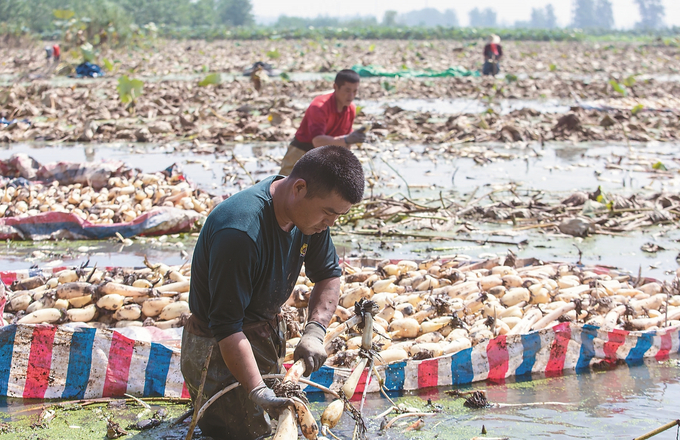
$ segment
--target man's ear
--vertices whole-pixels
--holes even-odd
[[[340,90],[340,86],[338,86],[338,84],[334,82],[333,85],[334,91],[337,92],[338,92],[339,88]]]
[[[293,193],[296,198],[304,198],[306,195],[308,188],[307,189],[307,184],[305,180],[301,178],[299,178],[294,182],[293,187]]]

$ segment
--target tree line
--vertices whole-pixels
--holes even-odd
[[[0,0],[0,21],[23,26],[38,34],[59,28],[59,18],[55,15],[55,11],[73,11],[75,18],[83,19],[87,22],[98,23],[103,28],[108,24],[134,24],[141,26],[151,23],[161,26],[179,27],[218,26],[245,26],[254,24],[251,0]]]
[[[132,26],[140,27],[152,23],[165,30],[161,34],[167,35],[182,29],[204,29],[195,35],[215,33],[218,38],[227,29],[237,27],[248,27],[254,25],[251,0],[0,0],[0,22],[45,35],[51,32],[58,33],[65,29],[65,20],[79,20],[78,27],[83,23],[90,35],[109,29],[120,33]],[[380,22],[375,16],[301,18],[282,15],[270,27],[278,29],[338,28],[343,27],[357,29],[379,28],[432,27],[459,28],[459,19],[454,9],[448,9],[442,12],[431,7],[399,14],[395,11],[386,11]],[[572,18],[568,27],[587,30],[610,30],[614,28],[614,18],[611,0],[572,0]],[[664,8],[661,0],[634,0],[638,7],[640,19],[636,26],[640,31],[663,28]],[[521,29],[556,29],[558,25],[553,5],[549,4],[542,8],[533,8],[530,17],[526,20],[518,21],[509,27]],[[469,26],[477,28],[494,28],[501,27],[495,10],[475,8],[469,12]],[[69,11],[73,16],[59,16],[58,11]],[[197,32],[190,31],[181,35],[192,35]]]
[[[424,8],[400,14],[392,10],[386,11],[379,25],[390,27],[408,26],[433,27],[437,26],[450,27],[459,27],[459,20],[455,9],[448,9],[442,12],[433,8]],[[569,28],[610,30],[615,28],[612,2],[608,0],[572,0],[572,16]],[[334,27],[348,27],[379,24],[374,16],[341,18],[320,16],[315,18],[290,17],[283,15],[273,26],[281,28]],[[639,9],[640,19],[635,29],[646,30],[663,28],[664,7],[661,0],[634,0]],[[557,19],[553,5],[549,4],[542,8],[533,8],[529,19],[517,21],[510,27],[528,29],[554,29],[558,27]],[[492,8],[481,9],[476,7],[468,13],[469,27],[486,28],[495,28],[501,26],[496,11]]]

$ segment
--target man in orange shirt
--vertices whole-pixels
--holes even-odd
[[[362,143],[365,139],[364,127],[352,132],[352,127],[356,114],[356,108],[353,102],[359,89],[360,77],[356,72],[350,69],[340,70],[335,79],[333,93],[319,96],[314,99],[306,111],[302,121],[283,159],[280,175],[289,175],[297,161],[308,151],[314,148],[329,145],[343,146],[349,148],[351,144]]]

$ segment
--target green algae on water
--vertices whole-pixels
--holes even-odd
[[[31,414],[14,416],[6,414],[0,425],[0,438],[10,440],[97,440],[106,439],[107,423],[109,419],[113,420],[129,433],[124,439],[147,440],[162,438],[169,440],[179,440],[185,438],[187,428],[183,425],[173,428],[169,427],[172,421],[187,410],[187,404],[163,404],[161,405],[152,405],[152,413],[162,409],[167,412],[160,426],[144,431],[138,430],[130,427],[138,422],[137,416],[144,412],[144,408],[134,405],[112,406],[102,405],[82,407],[76,410],[73,406],[66,408],[55,406],[49,409],[55,411],[55,416],[50,422],[39,426],[40,410]]]

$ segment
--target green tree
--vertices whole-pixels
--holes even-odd
[[[544,9],[538,8],[532,8],[531,18],[529,24],[530,28],[545,28],[546,18]]]
[[[325,16],[318,16],[314,18],[292,17],[290,16],[282,15],[278,17],[277,21],[273,26],[277,28],[286,28],[305,29],[311,27],[317,28],[336,27],[361,28],[367,28],[377,26],[378,22],[375,16],[362,16],[346,17],[342,18]]]
[[[475,8],[469,12],[469,19],[471,27],[497,27],[497,14],[493,9],[489,8],[482,10]]]
[[[42,1],[38,0],[0,0],[0,10],[6,6],[9,10],[11,17],[8,21],[0,17],[0,21],[7,21],[11,23],[21,22],[28,26],[32,31],[42,32],[47,30],[54,29],[54,19],[53,10],[58,9],[73,9],[68,4],[64,5],[63,3],[56,0],[46,0]]]
[[[152,22],[165,25],[174,26],[182,26],[190,24],[191,16],[191,5],[189,0],[159,0],[155,1],[141,0],[128,0],[123,2],[126,10],[134,16],[135,24],[142,25]]]
[[[614,23],[612,5],[610,0],[574,0],[573,22],[572,26],[576,28],[585,29],[613,29]]]
[[[597,27],[601,29],[614,29],[614,19],[612,5],[610,0],[597,0],[595,10],[596,8]]]
[[[405,13],[399,17],[399,22],[400,22],[409,26],[432,26],[457,27],[459,23],[454,9],[446,9],[443,13],[434,8],[423,8],[425,9],[416,10]]]
[[[128,33],[129,28],[129,24],[134,22],[133,15],[129,13],[118,3],[108,0],[80,0],[73,10],[78,17],[85,20],[88,24],[86,31],[86,35],[89,41],[97,34],[104,30],[108,32],[112,30],[120,35]]]
[[[543,8],[532,8],[531,18],[529,22],[518,22],[522,24],[522,25],[526,23],[526,27],[541,29],[551,29],[557,27],[556,18],[554,8],[550,3]],[[516,24],[516,27],[524,27],[522,26]]]
[[[254,18],[252,14],[252,5],[250,0],[217,0],[217,11],[218,23],[236,26],[244,26],[252,24],[254,22]]]
[[[446,9],[443,14],[443,18],[444,24],[445,26],[454,27],[458,27],[459,23],[456,11],[453,9]]]
[[[215,24],[216,18],[216,4],[215,0],[197,0],[191,4],[191,22],[193,26],[211,26]]]
[[[663,20],[665,9],[661,1],[662,0],[635,0],[640,13],[641,21],[636,24],[636,28],[648,30],[664,27]]]
[[[314,18],[307,18],[282,15],[278,17],[278,19],[274,26],[281,28],[295,28],[299,29],[303,28],[307,28],[311,26],[316,27],[336,27],[340,26],[340,22],[338,18],[333,17],[321,16]]]
[[[239,26],[253,23],[251,0],[0,0],[0,22],[6,22],[18,26],[25,25],[37,33],[63,31],[68,27],[85,30],[88,38],[105,29],[115,32],[118,36],[131,34],[131,25],[144,26],[152,22],[159,26],[165,25],[171,28],[194,26],[234,25]],[[53,13],[54,9],[75,11],[74,22],[69,24],[63,19],[57,19]]]
[[[591,29],[597,27],[595,2],[592,0],[574,0],[573,17],[573,27],[583,29]]]
[[[545,27],[549,29],[553,29],[557,27],[557,19],[555,13],[554,8],[552,4],[549,4],[545,6],[545,22],[546,26]]]
[[[29,2],[22,0],[2,0],[0,3],[0,22],[14,23],[25,22],[27,17],[29,17],[32,11]]]
[[[386,10],[383,17],[382,24],[383,26],[392,27],[394,27],[396,24],[397,11],[391,10]]]
[[[370,27],[377,26],[378,22],[375,16],[354,16],[356,17],[351,17],[341,21],[343,27],[357,28],[366,27]]]

